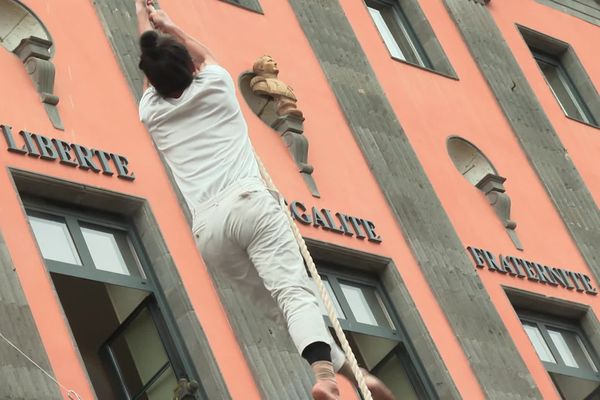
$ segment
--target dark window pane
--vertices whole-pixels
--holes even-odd
[[[541,360],[545,362],[556,363],[555,359],[551,352],[540,331],[537,325],[525,322],[524,321],[523,326],[538,355]]]
[[[571,117],[589,122],[582,110],[582,106],[578,101],[575,93],[568,83],[568,79],[560,69],[558,66],[552,64],[539,59],[536,59],[554,95],[558,101],[561,107],[566,114]]]
[[[324,277],[322,277],[322,281],[330,298],[331,298],[335,311],[336,317],[339,319],[344,319],[346,318],[337,298],[334,293],[328,280]],[[313,279],[310,279],[309,282],[317,300],[319,304],[320,309],[323,315],[327,316],[327,311],[316,286]]]
[[[164,371],[152,385],[147,389],[145,394],[145,398],[149,400],[160,400],[171,399],[173,396],[173,392],[177,384],[177,379],[171,367]]]
[[[420,400],[411,382],[408,374],[397,352],[394,352],[378,366],[375,372],[375,375],[384,382],[393,393],[397,399],[408,400]]]
[[[410,27],[406,25],[393,7],[384,7],[381,11],[383,18],[390,29],[403,53],[406,61],[416,64],[425,65],[421,59],[417,50],[418,45],[411,36],[409,32]]]
[[[378,9],[372,7],[368,7],[369,12],[387,47],[393,57],[403,60],[407,60],[406,59],[395,38],[387,24],[381,13]]]
[[[392,6],[384,5],[374,2],[368,2],[368,8],[369,12],[387,47],[393,57],[415,64],[424,66],[425,64],[418,50],[419,45],[411,34],[411,29],[399,14],[399,12]]]
[[[111,342],[109,346],[118,368],[121,372],[126,388],[131,395],[139,393],[142,389],[169,361],[165,350],[155,325],[148,310],[144,309],[129,323],[124,331]]]
[[[552,328],[548,328],[548,333],[552,341],[566,366],[574,368],[581,368],[597,372],[596,367],[582,341],[576,333]]]

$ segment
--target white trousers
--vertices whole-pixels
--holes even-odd
[[[332,351],[332,361],[337,371],[344,364],[345,356],[330,336],[305,269],[303,260],[286,216],[274,194],[258,179],[246,179],[233,184],[209,201],[194,207],[194,222],[193,233],[198,247],[206,264],[212,269],[218,269],[233,282],[237,289],[247,294],[248,299],[272,319],[280,315],[279,307],[287,323],[289,333],[300,354],[310,343],[323,342],[330,344]]]

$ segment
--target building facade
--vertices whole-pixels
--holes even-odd
[[[600,153],[600,58],[600,2],[591,0],[164,0],[159,5],[184,29],[208,45],[237,82],[239,98],[256,151],[285,199],[314,259],[359,362],[387,382],[399,399],[600,399],[600,301],[597,296],[600,276],[600,171],[596,160]],[[295,350],[284,328],[267,319],[218,272],[205,267],[190,231],[191,215],[137,113],[143,82],[138,66],[137,31],[133,0],[0,0],[0,143],[0,187],[0,399],[170,399],[179,379],[198,382],[198,388],[178,387],[199,399],[308,399],[312,382],[311,371]],[[303,117],[280,117],[271,98],[253,92],[254,62],[265,54],[278,62],[280,83],[295,96]],[[343,399],[359,399],[348,383],[342,381]]]

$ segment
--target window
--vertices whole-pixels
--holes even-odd
[[[597,91],[578,58],[573,49],[569,44],[522,26],[517,26],[538,65],[551,91],[565,114],[572,119],[597,127],[600,120],[600,98]]]
[[[454,78],[456,75],[424,14],[416,0],[364,0],[368,11],[392,58],[402,61]]]
[[[430,68],[431,64],[429,61],[405,15],[398,5],[386,2],[374,0],[366,0],[368,10],[392,57],[414,64]]]
[[[137,399],[141,398],[158,399],[168,398],[177,384],[172,363],[167,354],[158,328],[161,318],[155,303],[145,300],[123,322],[105,343],[101,351],[109,360],[110,365],[117,374],[119,382],[128,399]]]
[[[533,52],[534,57],[538,64],[552,92],[565,114],[575,119],[591,124],[596,125],[594,118],[578,92],[573,82],[559,60],[549,55],[539,52]]]
[[[55,287],[79,350],[98,398],[160,400],[172,397],[178,379],[188,377],[180,355],[176,350],[175,340],[162,312],[160,297],[151,277],[135,234],[127,224],[112,216],[98,215],[46,205],[36,200],[26,200],[25,204],[30,225]]]
[[[405,61],[423,66],[429,66],[429,62],[424,54],[422,49],[415,36],[413,31],[400,8],[392,5],[375,1],[367,1],[367,5],[369,12],[387,47],[393,57]]]
[[[426,385],[418,363],[407,340],[402,328],[380,284],[368,275],[356,274],[342,274],[336,266],[320,264],[319,270],[327,290],[334,304],[337,316],[360,365],[384,381],[398,399],[419,400],[434,398]],[[321,308],[328,324],[329,320],[322,302]]]
[[[520,311],[519,316],[523,326],[535,350],[551,377],[563,399],[568,400],[593,399],[592,395],[600,395],[600,375],[598,369],[599,365],[598,360],[584,334],[577,324],[569,320],[562,320],[530,312]]]

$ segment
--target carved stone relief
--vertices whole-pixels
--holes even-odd
[[[23,63],[27,72],[35,84],[50,120],[55,128],[63,130],[63,125],[56,106],[59,99],[53,92],[54,86],[55,68],[50,60],[53,52],[53,44],[49,33],[44,25],[32,11],[18,1],[12,0],[0,0],[0,46],[17,55]]]
[[[27,72],[35,84],[43,104],[51,122],[56,129],[64,130],[64,129],[57,107],[60,98],[53,93],[54,89],[55,69],[54,65],[50,60],[50,48],[53,42],[37,37],[30,37],[22,40],[18,46],[13,51],[23,62]]]
[[[496,214],[500,218],[507,233],[518,250],[524,250],[515,230],[517,226],[515,222],[510,219],[510,211],[511,201],[503,185],[506,179],[500,176],[490,161],[478,148],[468,141],[462,138],[454,136],[448,139],[447,146],[448,152],[454,164],[461,174],[472,184],[485,194],[490,204],[494,209]]]
[[[494,209],[497,215],[501,220],[509,236],[518,250],[523,250],[523,248],[515,230],[517,224],[510,219],[510,212],[511,202],[510,198],[505,191],[503,184],[506,178],[490,173],[480,180],[475,186],[485,194],[490,204]]]
[[[261,56],[254,64],[251,72],[243,73],[239,82],[242,94],[252,110],[260,119],[280,134],[297,166],[299,171],[311,193],[315,197],[320,197],[319,191],[312,175],[314,168],[308,161],[309,142],[304,134],[304,127],[303,123],[305,119],[302,112],[297,105],[297,99],[292,89],[289,85],[278,78],[279,70],[276,62],[269,56]]]

